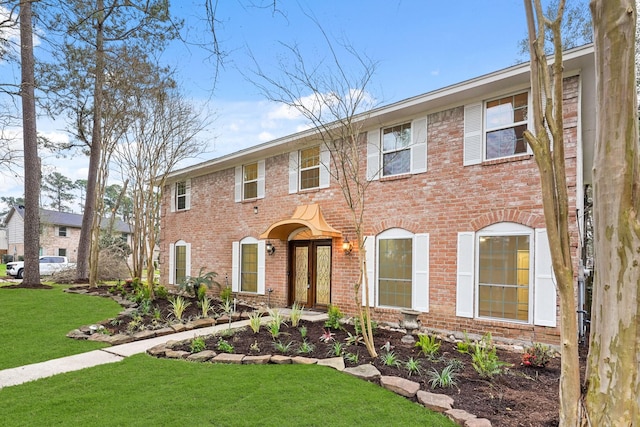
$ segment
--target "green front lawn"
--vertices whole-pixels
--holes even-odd
[[[153,358],[146,355],[136,355],[118,363],[100,366],[0,390],[0,411],[3,415],[3,426],[48,425],[133,426],[176,426],[191,425],[238,426],[456,426],[453,422],[383,388],[326,367],[301,365],[219,365]]]
[[[0,369],[4,369],[43,361],[102,348],[106,344],[71,339],[66,337],[67,332],[79,327],[116,316],[123,309],[112,299],[64,293],[61,286],[55,284],[53,289],[0,289]]]

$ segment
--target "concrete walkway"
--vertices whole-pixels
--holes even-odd
[[[190,330],[114,346],[88,352],[4,370],[0,370],[0,388],[17,385],[63,373],[80,370],[86,368],[104,364],[118,362],[129,356],[142,353],[155,346],[170,341],[178,341],[191,339],[197,336],[211,335],[228,328],[229,324],[219,324],[214,326]],[[326,320],[326,313],[307,312],[302,316],[303,320],[317,321]],[[231,328],[240,328],[249,326],[249,320],[242,320],[231,323]],[[268,315],[263,318],[263,323],[269,320]],[[285,308],[280,311],[285,314]]]

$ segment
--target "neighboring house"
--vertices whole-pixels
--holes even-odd
[[[66,256],[70,262],[77,262],[77,253],[83,216],[79,214],[40,209],[40,255],[47,255]],[[15,260],[24,255],[24,206],[19,205],[11,208],[5,221],[7,232],[8,254],[13,255]],[[120,220],[115,220],[114,231],[122,234],[130,244],[131,227],[127,224]],[[101,224],[104,229],[108,226],[108,220],[104,219]]]
[[[371,303],[375,319],[398,322],[403,309],[419,310],[421,324],[433,330],[462,331],[530,341],[559,343],[560,335],[556,292],[543,214],[539,174],[533,155],[522,137],[524,129],[532,129],[529,64],[522,64],[379,108],[360,115],[366,137],[361,147],[368,163],[360,168],[370,182],[364,221]],[[324,309],[331,303],[352,316],[356,311],[353,286],[360,274],[356,253],[343,252],[343,243],[356,240],[353,224],[338,184],[329,177],[330,155],[311,129],[170,173],[164,192],[161,226],[161,275],[163,283],[178,284],[187,276],[198,275],[201,269],[218,272],[220,281],[228,283],[241,299],[285,307],[297,301],[311,308]],[[585,184],[589,184],[594,141],[595,87],[593,47],[585,46],[564,53],[564,133],[570,202],[572,247],[576,258],[579,254]]]

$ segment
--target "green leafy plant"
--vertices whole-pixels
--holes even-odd
[[[359,335],[356,334],[354,335],[349,332],[347,332],[348,337],[344,339],[347,345],[358,345],[364,343],[363,337]]]
[[[162,312],[160,308],[156,307],[155,307],[153,311],[152,316],[154,320],[159,321],[162,317]]]
[[[307,354],[311,353],[315,350],[315,346],[307,341],[308,340],[303,340],[303,341],[299,346],[297,352],[300,354]]]
[[[220,299],[223,301],[231,301],[232,292],[232,288],[227,286],[221,290],[220,293]]]
[[[459,342],[456,344],[457,348],[457,351],[464,354],[470,354],[473,344],[471,340],[469,338],[465,330],[463,333],[464,338],[463,341]]]
[[[258,344],[257,340],[254,340],[254,343],[250,345],[250,351],[255,352],[260,352],[260,348]]]
[[[363,329],[361,325],[360,324],[360,318],[361,317],[357,316],[354,319],[354,330],[356,334],[361,335],[362,335]],[[378,326],[376,321],[372,320],[371,325],[372,333],[375,334]],[[363,313],[364,321],[365,326],[367,322],[367,318],[366,313]]]
[[[554,353],[550,346],[545,345],[540,343],[534,343],[531,347],[527,347],[524,352],[522,356],[522,365],[534,367],[539,368],[544,368],[554,356]]]
[[[307,336],[307,328],[306,326],[302,326],[297,330],[299,330],[301,337],[301,338],[305,339]]]
[[[250,327],[254,333],[256,335],[259,331],[261,326],[262,314],[262,313],[258,311],[254,311],[249,314],[249,323]]]
[[[358,364],[359,362],[359,353],[351,353],[349,352],[344,355],[345,360],[350,363],[354,364]]]
[[[434,336],[423,334],[418,334],[418,341],[415,343],[415,347],[419,347],[421,353],[428,357],[435,357],[437,354],[441,346],[441,342]]]
[[[143,299],[139,304],[137,310],[142,316],[145,316],[151,313],[152,307],[152,301],[149,299]]]
[[[171,313],[177,321],[181,321],[185,310],[191,303],[187,301],[181,296],[178,296],[170,300],[171,308]]]
[[[294,302],[291,309],[290,316],[291,326],[296,327],[297,327],[303,314],[303,306],[296,302]]]
[[[333,357],[338,357],[343,355],[344,351],[344,347],[342,343],[338,342],[334,342],[331,346],[327,354],[328,356]]]
[[[217,350],[218,350],[225,353],[233,353],[234,351],[234,347],[227,341],[221,337],[220,336],[216,346]]]
[[[329,305],[327,313],[328,317],[323,326],[330,328],[335,329],[341,329],[340,321],[344,316],[337,305]]]
[[[205,298],[206,298],[207,288],[207,286],[203,284],[202,284],[198,287],[197,292],[197,298],[200,302],[201,301]]]
[[[207,317],[209,313],[213,310],[213,305],[212,307],[211,300],[206,296],[203,297],[203,298],[198,301],[198,305],[199,305],[201,309],[201,313],[202,317]]]
[[[168,290],[164,285],[160,285],[156,287],[154,291],[156,298],[165,300],[168,299],[169,294]]]
[[[293,342],[283,343],[279,340],[278,341],[273,343],[274,349],[279,352],[285,354],[289,353],[291,349],[292,343]]]
[[[452,365],[447,365],[443,370],[439,372],[435,368],[431,368],[431,370],[428,374],[430,378],[428,382],[430,383],[432,389],[439,388],[447,388],[452,387],[456,385],[456,379],[457,373]]]
[[[204,338],[202,337],[194,337],[190,344],[190,352],[193,353],[197,353],[202,351],[206,349],[206,343]]]
[[[419,360],[415,359],[411,356],[410,359],[404,363],[404,367],[408,372],[408,376],[415,375],[413,374],[420,375],[421,371],[421,365]]]
[[[471,354],[472,358],[472,365],[481,378],[490,378],[503,373],[507,366],[511,365],[499,360],[496,349],[492,341],[491,334],[487,333],[478,344],[474,346],[474,352]]]
[[[214,279],[217,277],[217,273],[212,271],[204,273],[204,267],[202,267],[199,272],[198,276],[189,276],[185,278],[183,282],[179,285],[179,289],[186,292],[194,297],[199,298],[199,291],[201,286],[205,286],[205,288],[212,289],[214,285],[220,289],[220,284]],[[206,295],[206,289],[205,290]]]
[[[219,306],[220,308],[225,314],[230,315],[233,311],[233,305],[231,300],[222,300],[222,302]]]
[[[379,356],[382,363],[386,366],[396,367],[400,367],[401,363],[398,358],[394,351],[390,351],[392,352],[386,352],[382,354]]]
[[[452,358],[446,362],[446,365],[451,366],[453,370],[459,371],[464,369],[464,362],[458,359],[454,358]]]
[[[267,327],[273,339],[277,338],[280,334],[280,330],[283,325],[286,325],[284,317],[280,311],[276,309],[269,310],[269,315],[272,319],[267,323]]]

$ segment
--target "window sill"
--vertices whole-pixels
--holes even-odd
[[[382,177],[380,178],[380,182],[392,181],[399,180],[408,179],[413,175],[409,173],[404,174],[394,175]]]
[[[482,161],[481,166],[489,166],[507,163],[528,160],[533,158],[533,154],[529,153],[525,154],[509,157],[500,158]]]

